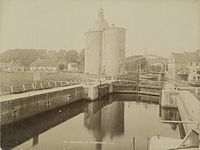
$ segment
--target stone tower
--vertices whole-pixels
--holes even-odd
[[[125,57],[125,42],[126,30],[123,28],[114,26],[110,27],[104,17],[104,9],[100,8],[98,12],[98,17],[96,21],[95,20],[95,25],[93,29],[85,34],[86,40],[85,64],[85,71],[86,73],[97,74],[103,74],[111,76],[115,76],[121,73],[122,68],[121,67],[122,65],[120,64],[121,60]]]

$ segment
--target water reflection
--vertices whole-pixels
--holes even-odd
[[[1,129],[1,145],[2,149],[8,150],[32,138],[33,138],[33,144],[31,145],[36,146],[39,142],[39,135],[44,132],[69,119],[79,114],[84,111],[87,107],[88,102],[83,101],[83,102],[74,103],[67,106],[59,107],[61,108],[57,109],[38,115],[37,115],[28,119],[17,122],[6,126],[2,126]]]
[[[177,131],[174,126],[172,133],[169,127],[161,124],[159,120],[159,105],[155,105],[159,101],[158,97],[132,95],[116,95],[114,94],[97,101],[90,102],[86,101],[77,102],[36,116],[31,118],[2,127],[1,140],[2,148],[6,150],[13,149],[35,149],[39,150],[50,149],[54,150],[61,149],[69,149],[94,150],[92,149],[101,150],[123,150],[130,149],[130,141],[136,136],[137,150],[141,150],[146,149],[146,138],[156,135],[158,133],[168,134],[172,136],[177,136]],[[162,115],[163,119],[169,119],[173,118],[176,119],[176,113],[167,110],[163,110]],[[83,143],[74,144],[69,141],[74,141],[76,142],[83,141]],[[104,144],[107,142],[114,143],[112,144]],[[88,144],[87,141],[91,141],[92,144]]]
[[[101,101],[96,101],[98,102],[93,102],[88,105],[88,108],[87,112],[84,113],[84,125],[90,130],[92,130],[93,135],[97,143],[98,142],[102,142],[105,136],[109,136],[111,140],[113,137],[123,135],[124,133],[124,103],[122,102],[118,102],[112,103],[105,105],[105,102],[103,105]],[[103,148],[102,147],[101,143],[98,143],[96,146],[96,150],[100,150]]]

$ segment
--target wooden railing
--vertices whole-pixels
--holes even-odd
[[[80,84],[84,82],[85,81],[79,80],[69,80],[67,81],[58,81],[42,82],[36,82],[30,83],[19,85],[20,84],[16,85],[10,85],[10,92],[7,94],[13,94],[26,92],[31,91],[40,90],[53,88],[58,87],[62,87],[67,86]]]

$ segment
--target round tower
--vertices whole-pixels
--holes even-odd
[[[96,22],[95,20],[95,25],[92,31],[90,31],[85,34],[86,42],[85,60],[85,73],[98,74],[102,73],[101,72],[102,54],[102,33],[107,27],[108,29],[108,25],[105,19],[104,18],[104,12],[103,8],[100,8],[98,12],[98,16]]]
[[[85,34],[86,40],[85,62],[85,71],[86,73],[97,74],[104,74],[112,76],[116,76],[123,72],[124,65],[122,61],[125,56],[125,41],[126,31],[124,28],[112,26],[113,27],[109,27],[108,24],[104,18],[104,12],[103,8],[100,8],[98,13],[98,17],[95,23],[95,26],[92,31],[90,31]]]
[[[102,32],[100,31],[90,31],[85,34],[86,39],[86,43],[85,60],[85,73],[98,74],[100,73],[101,67],[101,60],[102,44]]]
[[[108,75],[113,76],[119,75],[123,69],[123,65],[120,64],[121,60],[125,57],[125,43],[126,31],[124,28],[118,27],[113,27],[106,29],[103,33],[103,40],[102,45],[103,43],[102,52],[102,67],[101,72]]]

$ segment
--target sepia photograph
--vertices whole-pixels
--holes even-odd
[[[0,150],[200,150],[200,0],[0,0]]]

